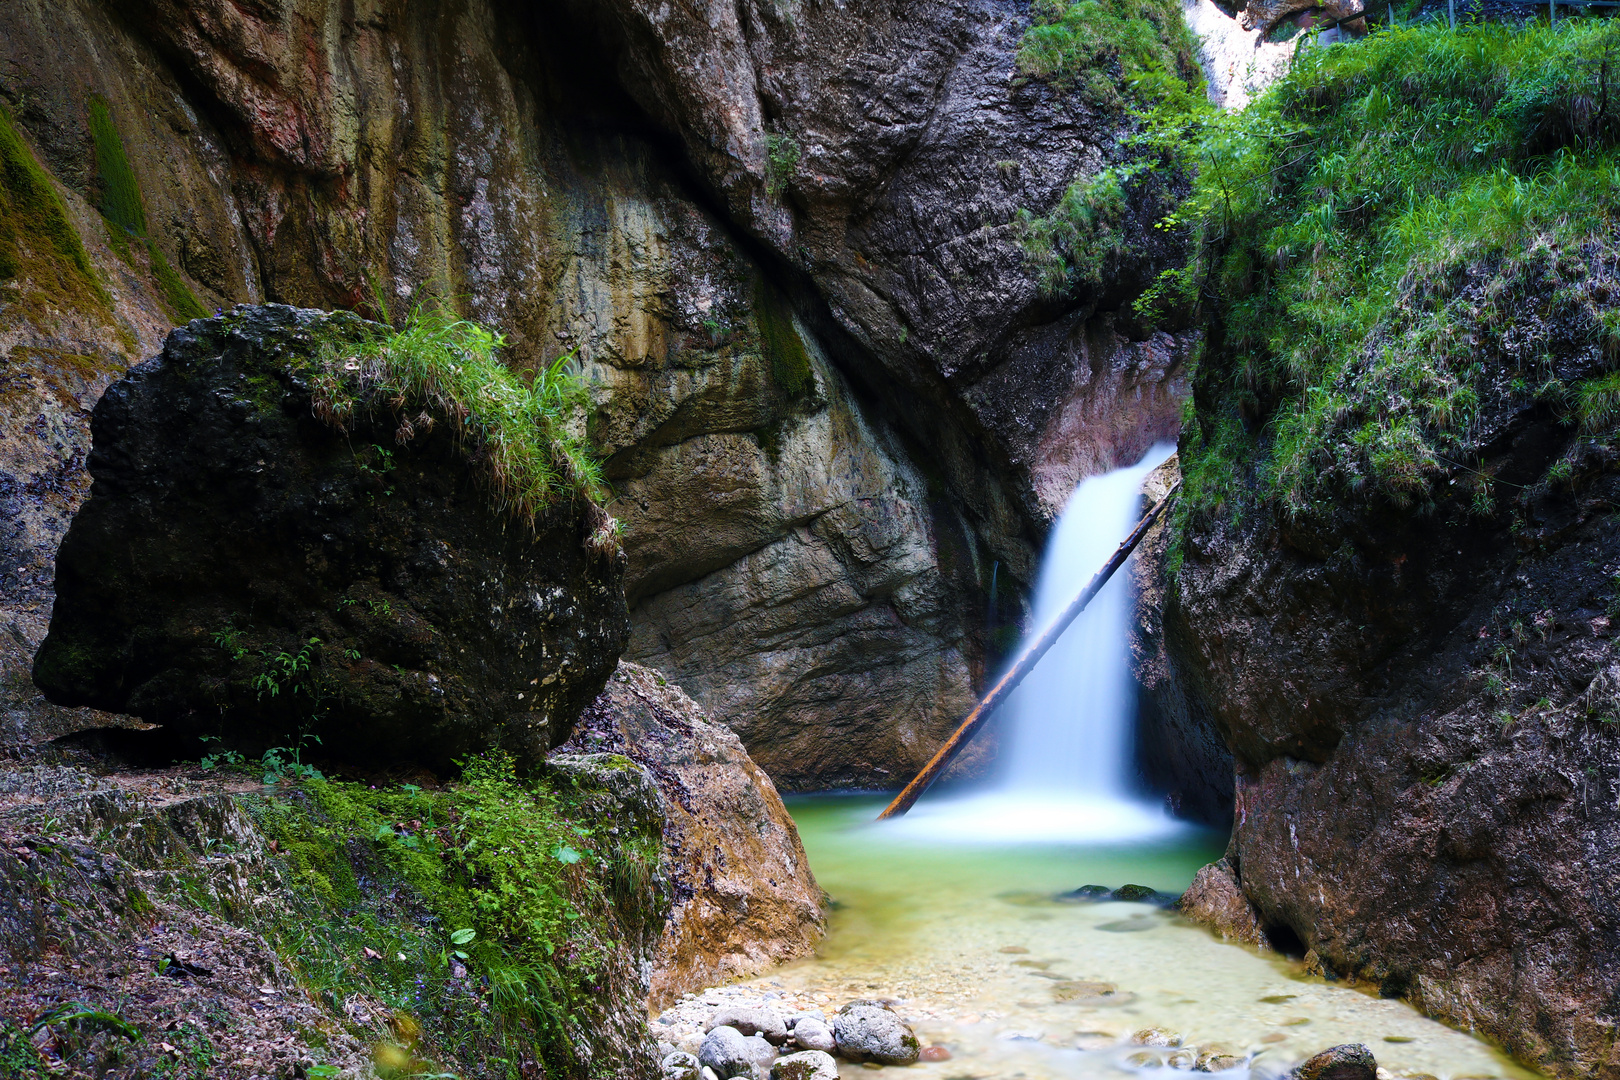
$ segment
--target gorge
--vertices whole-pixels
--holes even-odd
[[[1136,0],[0,0],[0,744],[0,1075],[702,1077],[705,1027],[722,1007],[893,1012],[940,1054],[903,1067],[851,1050],[841,1064],[977,1077],[1221,1068],[1369,1080],[1371,1056],[1306,1062],[1332,1042],[1368,1043],[1387,1078],[1615,1074],[1616,598],[1615,112],[1609,22],[1468,5],[1453,28],[1443,6]],[[1135,672],[1115,791],[1173,829],[1162,849],[909,849],[844,826],[925,763],[1037,618],[1037,578],[1071,492],[1172,442],[1178,453],[1144,487],[1185,489],[1131,566],[1117,653]],[[1049,762],[996,724],[945,780],[963,791],[1012,759]],[[872,882],[909,866],[917,897]],[[1128,884],[1186,895],[1174,914]]]

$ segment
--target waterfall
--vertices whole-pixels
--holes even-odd
[[[1134,704],[1128,645],[1131,593],[1128,575],[1123,569],[1112,578],[1001,708],[993,723],[1000,733],[1001,747],[996,779],[978,791],[950,796],[925,796],[907,816],[892,823],[898,831],[963,840],[1137,840],[1178,827],[1161,809],[1131,792]],[[1073,492],[1051,534],[1040,571],[1027,644],[1068,605],[1129,533],[1142,509],[1140,491],[1144,478],[1173,452],[1173,445],[1159,444],[1134,465],[1084,480]]]

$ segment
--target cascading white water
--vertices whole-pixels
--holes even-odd
[[[1003,742],[997,780],[984,790],[966,796],[923,798],[907,816],[893,823],[897,830],[964,840],[1137,840],[1178,827],[1162,810],[1130,793],[1133,703],[1127,636],[1131,597],[1128,575],[1121,570],[1103,588],[1002,707],[995,721]],[[1161,443],[1135,465],[1085,480],[1072,494],[1050,537],[1037,585],[1030,640],[1063,611],[1129,533],[1138,516],[1142,480],[1175,449]]]

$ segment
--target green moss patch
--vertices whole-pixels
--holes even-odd
[[[762,350],[769,363],[773,381],[783,393],[792,399],[814,388],[814,379],[810,358],[793,320],[791,309],[785,300],[761,278],[756,284],[754,309]]]
[[[0,106],[0,280],[28,278],[35,289],[48,298],[82,310],[105,308],[109,300],[97,279],[80,238],[47,175],[21,137],[8,111]]]
[[[207,316],[208,312],[181,276],[175,271],[150,235],[140,186],[107,102],[99,96],[91,96],[88,105],[89,128],[94,149],[100,193],[98,207],[108,224],[111,246],[128,262],[134,244],[144,249],[151,274],[161,297],[170,314],[180,322]]]
[[[1181,183],[1189,168],[1191,138],[1214,112],[1206,98],[1194,40],[1174,0],[1038,0],[1032,7],[1033,24],[1020,41],[1016,61],[1020,78],[1046,81],[1061,92],[1075,94],[1092,107],[1114,117],[1125,131],[1115,163],[1096,174],[1076,177],[1055,206],[1040,215],[1023,208],[1012,224],[1047,294],[1059,295],[1076,286],[1100,284],[1106,259],[1123,250],[1123,223],[1132,198],[1147,207],[1162,199],[1165,183]]]
[[[1202,163],[1194,195],[1179,216],[1202,236],[1198,258],[1182,277],[1188,292],[1202,296],[1211,329],[1182,446],[1189,513],[1212,514],[1259,502],[1295,517],[1328,513],[1350,501],[1374,499],[1405,509],[1432,503],[1441,485],[1470,492],[1476,512],[1490,512],[1493,498],[1474,435],[1486,421],[1530,406],[1554,410],[1595,434],[1614,430],[1615,378],[1604,371],[1620,353],[1615,266],[1620,260],[1620,84],[1620,29],[1606,19],[1559,26],[1416,28],[1379,32],[1359,43],[1307,49],[1277,86],[1243,112],[1211,124],[1194,151]]]
[[[296,796],[263,801],[258,812],[264,832],[276,842],[296,904],[274,917],[269,937],[306,987],[342,1017],[342,1002],[360,992],[393,1009],[392,1037],[377,1053],[384,1075],[409,1075],[446,1063],[480,1076],[587,1077],[595,1072],[577,1050],[600,1020],[605,994],[626,992],[621,948],[663,917],[652,879],[660,844],[656,823],[615,822],[613,837],[596,837],[568,792],[518,780],[508,758],[498,755],[468,763],[462,783],[441,792],[310,780]],[[638,882],[639,890],[624,896],[624,881]]]

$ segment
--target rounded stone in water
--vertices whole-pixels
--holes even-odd
[[[814,1017],[806,1016],[798,1019],[792,1030],[793,1039],[804,1049],[831,1053],[836,1050],[836,1041],[832,1029],[823,1021]]]
[[[920,1042],[907,1024],[886,1006],[876,1001],[858,1000],[845,1005],[834,1018],[833,1032],[839,1054],[849,1060],[887,1065],[909,1065],[917,1062],[921,1049]]]
[[[779,1058],[772,1066],[770,1072],[771,1080],[839,1080],[836,1062],[830,1054],[819,1050],[806,1050]]]
[[[728,1080],[733,1077],[747,1077],[762,1076],[776,1055],[773,1047],[765,1039],[758,1036],[745,1036],[734,1027],[720,1026],[712,1029],[705,1038],[697,1054],[701,1064],[713,1070],[719,1080]]]

